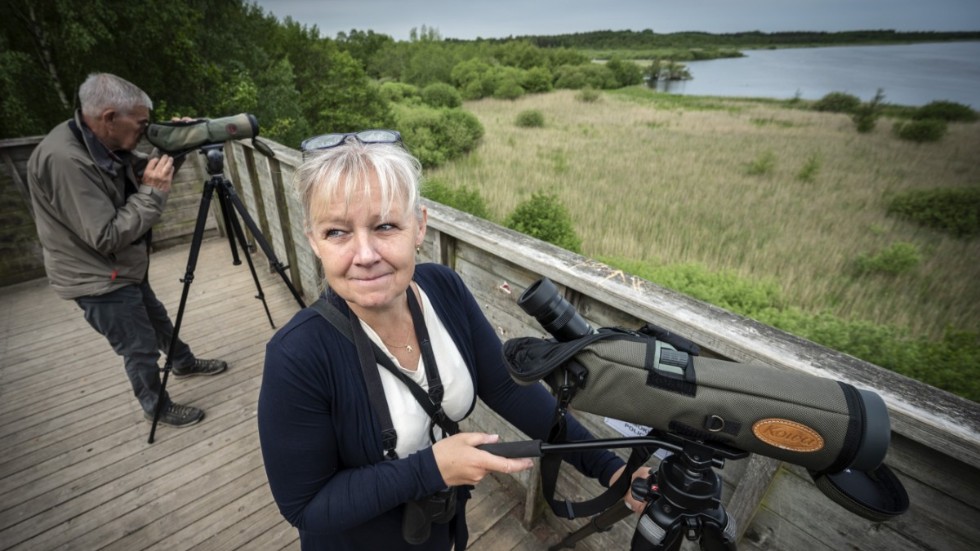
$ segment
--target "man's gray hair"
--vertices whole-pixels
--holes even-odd
[[[91,73],[80,87],[78,93],[83,115],[90,117],[97,117],[106,109],[110,108],[128,112],[138,107],[145,107],[152,110],[153,105],[149,96],[142,90],[130,82],[110,73]]]

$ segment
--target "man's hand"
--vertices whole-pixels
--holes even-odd
[[[173,158],[165,154],[159,157],[150,159],[143,174],[142,183],[158,190],[164,193],[168,193],[171,188],[174,171],[174,163]]]

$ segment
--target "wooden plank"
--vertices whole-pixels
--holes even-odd
[[[181,331],[199,356],[220,356],[230,362],[230,370],[221,376],[168,381],[173,398],[203,406],[208,414],[201,424],[189,429],[159,428],[154,445],[145,444],[149,428],[133,398],[117,355],[85,322],[75,304],[56,297],[43,280],[0,289],[0,308],[15,315],[0,317],[0,396],[0,443],[7,453],[0,457],[0,549],[272,549],[299,550],[298,534],[279,514],[265,481],[254,418],[265,343],[273,332],[254,298],[255,288],[246,267],[231,265],[227,242],[223,238],[206,240],[190,291]],[[478,531],[485,535],[484,542],[513,541],[515,546],[535,541],[535,535],[522,530],[515,512],[521,510],[520,482],[504,485],[491,476],[470,503]],[[188,253],[186,245],[155,253],[151,267],[155,290],[174,316],[183,285],[179,280]],[[281,325],[299,309],[276,274],[259,273],[275,321]]]

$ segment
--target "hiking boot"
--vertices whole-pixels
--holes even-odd
[[[165,410],[161,412],[158,422],[160,424],[175,427],[185,427],[196,424],[204,418],[204,411],[195,407],[171,403]],[[154,413],[144,412],[145,419],[152,422]]]
[[[186,368],[177,368],[176,366],[172,368],[172,374],[178,379],[194,376],[211,376],[221,373],[227,369],[227,364],[225,361],[213,359],[197,359],[194,365]]]

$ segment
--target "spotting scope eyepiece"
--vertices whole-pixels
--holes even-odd
[[[518,305],[529,315],[533,317],[541,324],[543,328],[560,341],[569,341],[580,338],[595,332],[593,328],[580,316],[572,305],[560,295],[556,286],[548,278],[542,278],[527,288],[518,299]]]

